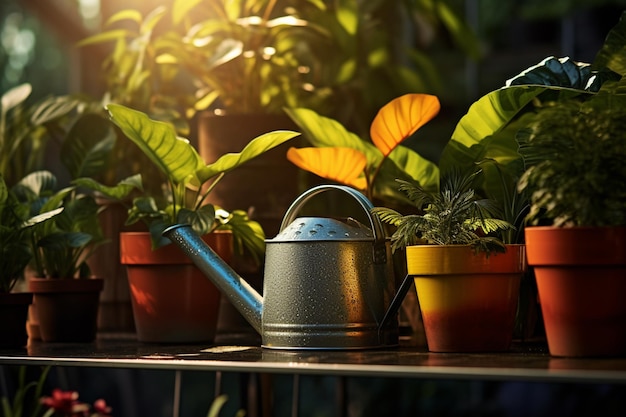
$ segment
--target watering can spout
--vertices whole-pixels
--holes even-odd
[[[182,250],[194,263],[216,286],[220,291],[253,327],[258,333],[262,334],[262,321],[263,297],[243,279],[202,240],[189,225],[180,224],[172,226],[166,229],[163,234]]]

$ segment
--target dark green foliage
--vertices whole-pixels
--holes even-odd
[[[10,292],[15,283],[23,274],[24,269],[31,258],[31,254],[22,224],[28,215],[28,208],[20,203],[6,185],[3,177],[0,174],[0,293],[5,292]]]
[[[549,219],[555,226],[605,226],[626,224],[626,132],[626,102],[623,98],[601,93],[586,102],[575,100],[552,104],[538,112],[536,123],[528,130],[520,132],[517,138],[527,169],[519,183],[519,190],[529,190],[531,197],[531,211],[528,218],[534,225]]]
[[[435,192],[426,190],[417,183],[399,180],[400,188],[422,213],[403,215],[392,209],[380,207],[372,209],[383,221],[397,227],[391,238],[393,250],[416,244],[452,245],[457,244],[473,246],[477,250],[488,252],[505,250],[501,238],[489,234],[494,232],[512,229],[512,225],[496,217],[499,209],[493,200],[479,198],[471,187],[476,174],[464,176],[454,172],[442,178],[441,191]]]

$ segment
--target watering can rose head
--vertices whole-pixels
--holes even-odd
[[[274,131],[266,133],[250,141],[241,152],[225,154],[212,163],[207,164],[187,139],[179,137],[171,124],[153,120],[142,112],[117,104],[109,104],[107,108],[112,122],[119,127],[126,137],[132,141],[165,176],[164,196],[144,195],[135,198],[129,212],[128,224],[141,220],[147,223],[153,238],[154,248],[168,242],[162,238],[162,233],[168,226],[183,223],[190,224],[197,233],[204,234],[219,228],[232,230],[235,235],[235,240],[247,245],[253,254],[261,255],[264,248],[264,232],[258,223],[249,219],[244,210],[236,210],[229,212],[206,202],[207,196],[224,175],[253,158],[299,135],[296,131]]]

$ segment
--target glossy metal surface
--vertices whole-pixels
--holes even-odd
[[[374,207],[361,193],[349,187],[330,185],[324,185],[310,189],[297,198],[287,211],[278,237],[266,241],[263,299],[196,237],[188,226],[176,226],[168,229],[164,234],[180,247],[214,283],[261,335],[264,347],[276,349],[362,349],[395,345],[398,337],[398,326],[395,311],[388,312],[394,292],[394,279],[390,245],[385,238],[380,220],[369,212]],[[370,229],[351,219],[346,222],[328,218],[296,218],[299,211],[314,196],[329,190],[342,191],[354,199],[369,219]],[[387,312],[385,327],[380,327]]]
[[[100,335],[94,343],[67,344],[35,342],[26,349],[0,349],[0,364],[14,364],[127,368],[245,372],[262,372],[292,374],[334,375],[368,377],[400,377],[430,379],[455,379],[515,381],[594,383],[626,384],[626,358],[582,359],[550,357],[544,343],[532,344],[514,344],[509,352],[493,354],[430,353],[423,347],[402,346],[395,348],[349,351],[335,351],[269,350],[240,340],[233,344],[223,345],[170,345],[137,343],[133,335],[116,335],[104,337]]]

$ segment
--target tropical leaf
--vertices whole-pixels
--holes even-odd
[[[435,96],[423,94],[406,94],[391,101],[381,108],[372,122],[370,129],[370,133],[371,139],[375,146],[386,156],[390,154],[396,146],[437,115],[440,109],[439,99]]]
[[[367,160],[364,155],[356,149],[343,147],[332,147],[314,148],[290,148],[287,153],[287,159],[300,168],[311,172],[321,177],[349,185],[360,190],[364,190],[367,186],[364,174]]]
[[[216,210],[216,218],[220,223],[219,230],[231,230],[233,233],[235,252],[240,255],[249,254],[251,258],[257,265],[261,264],[263,256],[265,252],[265,234],[261,225],[257,222],[251,220],[246,212],[242,210],[234,210],[229,213],[223,210]]]
[[[285,109],[285,111],[290,117],[300,128],[308,141],[313,145],[317,147],[349,147],[361,151],[366,157],[369,165],[375,162],[379,163],[382,159],[382,155],[378,149],[371,144],[364,141],[355,134],[346,130],[345,127],[335,120],[320,115],[312,110],[300,108],[294,109]]]
[[[529,68],[506,82],[506,86],[523,85],[534,85],[557,86],[569,87],[581,90],[587,89],[590,80],[593,75],[590,64],[575,62],[571,58],[567,57],[559,59],[553,56],[546,58],[536,65]]]
[[[79,47],[96,44],[122,40],[132,35],[132,32],[124,29],[115,29],[96,34],[80,41],[76,45]]]
[[[247,144],[241,152],[237,153],[230,153],[223,155],[213,163],[200,168],[197,173],[200,183],[204,183],[218,174],[225,173],[260,155],[265,152],[276,147],[293,138],[300,135],[300,133],[291,131],[273,131],[262,135],[254,139]]]
[[[143,190],[141,174],[136,174],[120,181],[116,186],[107,186],[99,183],[92,178],[77,178],[71,182],[78,187],[82,187],[101,193],[106,196],[115,200],[121,200],[128,196],[133,190]]]
[[[12,88],[5,92],[2,96],[0,100],[0,110],[2,113],[4,120],[4,115],[6,115],[8,111],[25,101],[30,95],[32,91],[32,85],[25,83]]]
[[[140,11],[132,9],[125,9],[117,12],[107,19],[104,26],[109,26],[115,23],[120,21],[129,20],[137,23],[138,25],[144,19]],[[165,6],[160,6],[159,8],[163,9]]]
[[[404,146],[396,146],[389,156],[389,159],[394,162],[398,169],[407,176],[402,175],[394,174],[395,178],[406,179],[406,176],[418,182],[426,189],[434,190],[438,189],[440,178],[440,174],[438,165],[431,161],[423,157],[412,149]],[[386,166],[381,172],[386,171]],[[379,179],[382,177],[379,173]]]
[[[31,123],[36,126],[44,124],[66,115],[76,108],[81,102],[77,99],[67,96],[61,96],[59,97],[51,97],[45,99],[34,107],[31,117]]]
[[[594,59],[592,66],[594,70],[602,71],[605,67],[622,76],[626,75],[626,12],[623,12],[617,25],[610,30],[601,48]]]
[[[178,137],[172,125],[150,119],[146,114],[121,105],[109,104],[107,108],[112,120],[130,140],[134,142],[161,171],[176,184],[183,184],[196,175],[196,171],[204,165],[203,161],[193,146],[189,144],[188,140]]]
[[[185,17],[189,15],[190,11],[196,6],[205,0],[174,0],[172,7],[172,15],[174,24],[180,23]]]
[[[29,197],[23,193],[28,192],[32,196],[47,196],[52,194],[55,190],[57,186],[57,178],[49,171],[36,171],[29,174],[19,181],[19,182],[16,186],[16,192],[23,197]]]

